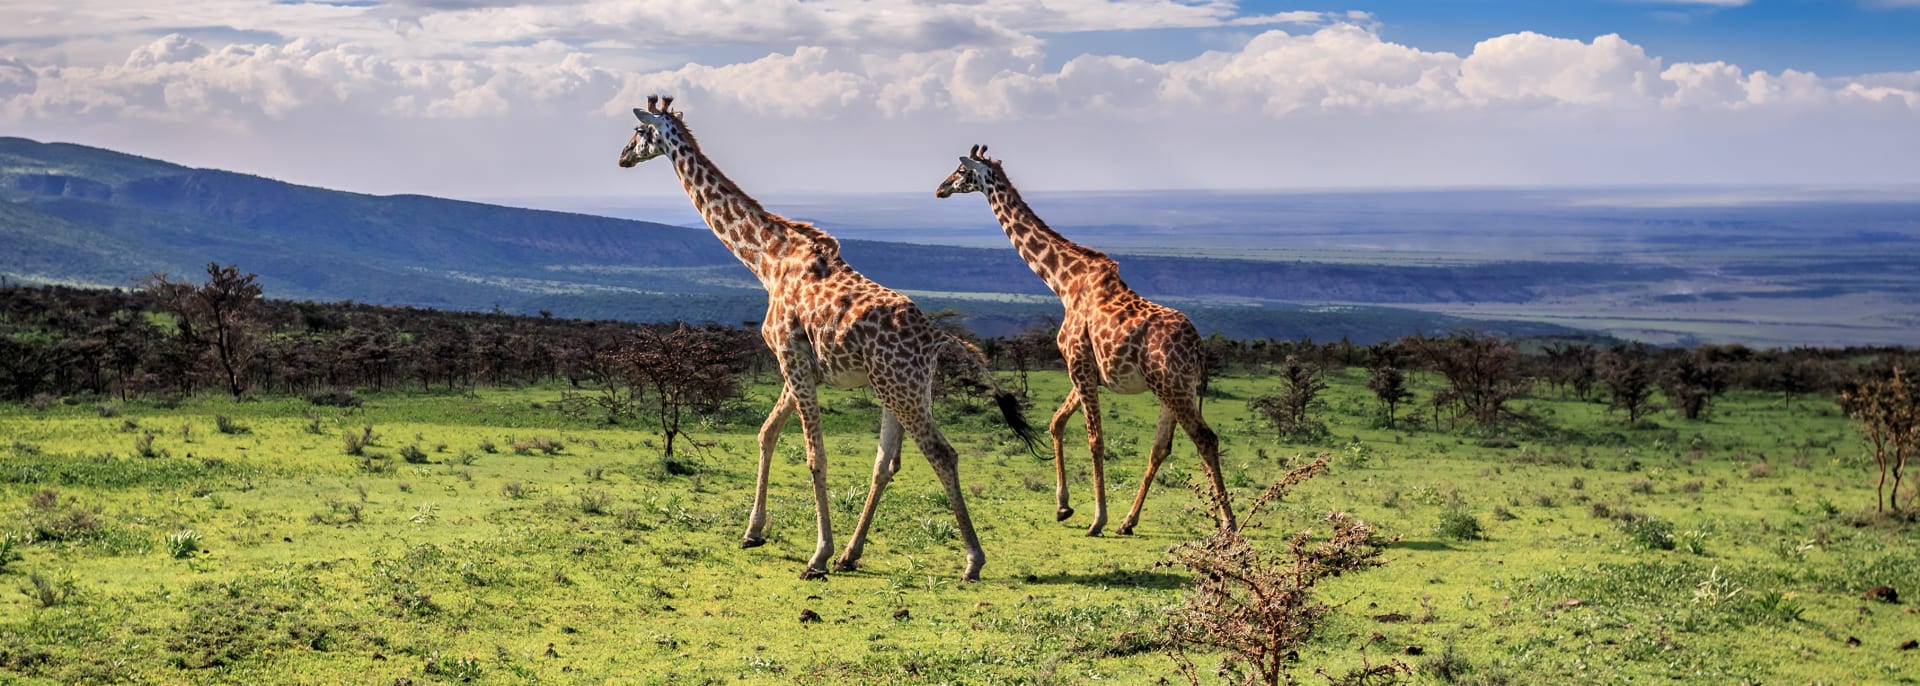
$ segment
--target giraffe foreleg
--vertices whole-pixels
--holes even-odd
[[[1053,451],[1053,461],[1056,468],[1056,498],[1057,504],[1056,521],[1064,521],[1073,515],[1074,511],[1069,504],[1069,494],[1064,456],[1064,435],[1067,422],[1080,406],[1080,396],[1078,386],[1069,391],[1066,399],[1056,411],[1050,421],[1049,428]]]
[[[1159,415],[1147,465],[1136,497],[1128,514],[1116,531],[1119,535],[1131,535],[1139,520],[1145,498],[1160,466],[1170,453],[1173,434],[1176,423],[1173,413],[1163,405]]]
[[[767,522],[767,501],[772,458],[776,448],[779,436],[793,412],[793,399],[789,390],[784,386],[772,410],[761,427],[759,434],[760,460],[758,466],[755,492],[747,529],[739,547],[744,549],[758,547],[767,543],[764,535]]]
[[[834,547],[827,484],[827,458],[824,448],[824,437],[816,389],[810,384],[799,384],[790,379],[788,383],[806,440],[806,452],[813,492],[817,532],[816,547],[801,575],[803,579],[822,578],[826,573],[828,560]]]
[[[854,571],[863,552],[864,544],[883,492],[901,466],[900,458],[904,431],[901,424],[892,411],[883,408],[876,456],[869,493],[855,529],[841,558],[834,563],[834,572]]]
[[[1107,521],[1107,497],[1104,479],[1104,442],[1097,386],[1089,386],[1081,394],[1081,405],[1083,410],[1092,468],[1092,487],[1094,495],[1095,511],[1094,518],[1086,532],[1086,536],[1100,536]]]

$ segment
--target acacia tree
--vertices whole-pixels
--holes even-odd
[[[1654,389],[1654,376],[1650,353],[1643,344],[1636,343],[1629,346],[1617,346],[1601,357],[1599,365],[1599,375],[1607,389],[1610,401],[1609,410],[1626,410],[1629,424],[1636,422],[1643,413]]]
[[[1397,406],[1413,398],[1413,392],[1406,388],[1405,374],[1396,367],[1388,365],[1373,367],[1367,386],[1374,394],[1380,405],[1386,428],[1391,429],[1395,428]]]
[[[1302,362],[1296,357],[1289,355],[1281,367],[1282,393],[1257,397],[1249,401],[1249,408],[1268,419],[1281,437],[1292,439],[1310,439],[1326,434],[1326,426],[1310,416],[1310,411],[1319,405],[1318,395],[1328,387],[1318,366]]]
[[[1698,420],[1707,414],[1713,400],[1729,386],[1727,365],[1712,360],[1712,356],[1704,347],[1680,357],[1667,367],[1663,375],[1661,387],[1675,410],[1688,420]]]
[[[1019,379],[1022,393],[1027,393],[1029,389],[1029,372],[1040,365],[1043,360],[1058,356],[1057,345],[1053,327],[1049,326],[1035,326],[1022,331],[1008,340],[1002,348],[1005,354],[1014,367]]]
[[[228,392],[238,399],[247,388],[247,376],[244,364],[253,354],[259,338],[251,323],[263,292],[253,273],[240,274],[235,266],[209,263],[205,269],[210,279],[201,285],[171,281],[166,274],[156,273],[146,279],[143,286],[161,308],[175,317],[179,340],[190,347],[213,352]]]
[[[729,402],[740,396],[740,365],[747,349],[738,330],[727,330],[716,326],[692,327],[683,323],[670,330],[644,329],[618,353],[622,369],[632,376],[627,381],[632,387],[644,389],[645,410],[652,414],[664,436],[666,456],[673,457],[676,439],[683,434],[684,419],[691,413],[709,414],[718,412]]]
[[[1519,369],[1520,355],[1510,342],[1488,335],[1459,335],[1443,339],[1427,339],[1418,342],[1429,363],[1448,381],[1448,387],[1433,396],[1436,405],[1454,404],[1480,427],[1494,427],[1514,417],[1514,413],[1505,407],[1505,403],[1526,393],[1530,385]]]
[[[1879,470],[1876,511],[1885,511],[1884,503],[1890,503],[1897,512],[1902,472],[1908,457],[1920,447],[1920,392],[1901,366],[1895,366],[1885,376],[1875,375],[1850,385],[1839,393],[1837,399],[1841,406],[1854,421],[1864,441],[1872,452]],[[1890,475],[1893,487],[1890,498],[1885,490]]]

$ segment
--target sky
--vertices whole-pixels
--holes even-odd
[[[932,191],[972,143],[987,143],[1025,191],[1744,185],[1886,186],[1920,184],[1920,0],[1394,0],[1371,2],[1247,0],[633,0],[402,0],[129,2],[124,0],[9,0],[0,6],[0,135],[79,143],[306,184],[379,194],[418,193],[476,199],[676,195],[680,191],[664,162],[621,171],[614,162],[634,123],[628,111],[653,93],[673,94],[708,155],[748,191],[778,195]]]

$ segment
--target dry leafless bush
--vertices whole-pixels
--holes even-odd
[[[1309,529],[1292,534],[1284,551],[1261,550],[1242,536],[1244,529],[1258,526],[1265,506],[1283,499],[1295,486],[1326,471],[1330,454],[1323,453],[1315,460],[1289,472],[1259,495],[1240,522],[1240,529],[1219,531],[1203,540],[1184,543],[1172,549],[1170,563],[1192,571],[1195,587],[1168,617],[1176,666],[1195,686],[1201,683],[1201,674],[1186,650],[1224,651],[1218,674],[1227,683],[1273,686],[1296,683],[1293,673],[1298,656],[1324,618],[1338,606],[1319,600],[1314,589],[1323,580],[1384,565],[1381,555],[1392,539],[1382,539],[1368,523],[1342,512],[1330,512],[1323,521],[1327,528],[1324,537]],[[1410,670],[1398,660],[1376,665],[1363,658],[1362,666],[1338,676],[1320,668],[1315,672],[1334,684],[1356,685],[1393,683]]]

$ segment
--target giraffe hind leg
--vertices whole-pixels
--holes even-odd
[[[903,431],[901,424],[892,410],[883,408],[881,426],[869,494],[857,524],[843,554],[834,564],[834,571],[839,572],[855,571],[882,494],[890,481],[900,468]]]
[[[1163,405],[1158,420],[1148,462],[1138,491],[1129,512],[1115,532],[1120,535],[1131,535],[1139,520],[1145,498],[1160,466],[1169,455],[1176,421],[1172,412]]]

